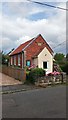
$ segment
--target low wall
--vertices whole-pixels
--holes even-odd
[[[2,70],[0,72],[1,72],[9,76],[19,80],[23,82],[24,81],[26,80],[26,71],[24,69],[11,67],[12,66],[2,66]]]
[[[41,77],[35,80],[37,81],[35,82],[39,81],[37,82],[42,82],[42,81],[46,83],[47,82],[56,82],[61,81],[62,82],[66,82],[66,74],[63,74],[63,77],[60,73],[60,75],[51,76],[47,76]]]

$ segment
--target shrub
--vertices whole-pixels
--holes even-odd
[[[29,73],[28,75],[27,73],[27,79],[29,82],[34,84],[35,82],[36,81],[37,81],[39,77],[41,77],[45,75],[45,70],[44,70],[41,68],[36,68],[32,69]]]
[[[68,76],[68,62],[67,62],[62,66],[61,65],[61,69],[63,70],[64,73],[65,71]]]

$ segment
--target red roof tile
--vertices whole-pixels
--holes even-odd
[[[14,55],[19,53],[23,51],[21,50],[25,48],[23,47],[25,47],[33,40],[30,40],[22,44],[11,53],[10,55]]]
[[[37,37],[30,40],[20,45],[17,49],[13,51],[10,55],[18,54],[18,53],[22,52],[22,50],[25,50],[26,52],[26,60],[29,59],[29,60],[33,57],[37,56],[45,47],[48,49],[51,54],[53,54],[53,51],[50,47],[46,42],[42,36],[40,35],[37,36]],[[41,45],[38,45],[38,43],[41,43]],[[24,49],[24,48],[25,48],[26,49]]]

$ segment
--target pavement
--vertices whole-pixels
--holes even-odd
[[[48,88],[48,86],[46,89],[42,88],[43,89],[37,89],[26,91],[18,92],[11,94],[3,94],[2,97],[2,117],[5,118],[66,118],[66,86],[61,85],[59,86],[52,87]]]
[[[39,88],[41,89],[43,87],[33,85],[31,84],[28,85],[24,84],[20,81],[6,75],[2,73],[0,73],[0,94],[6,94],[10,93],[8,94],[12,93],[24,91],[36,89],[40,89]],[[51,86],[46,86],[49,87]]]
[[[17,92],[29,90],[38,88],[40,87],[37,87],[34,85],[29,84],[29,85],[24,84],[20,81],[6,75],[2,73],[0,73],[0,94],[5,94]]]
[[[0,94],[5,94],[18,92],[25,91],[29,90],[38,89],[40,88],[41,90],[41,87],[37,87],[34,85],[28,85],[23,84],[19,85],[15,85],[5,86],[0,87]]]
[[[15,85],[16,85],[22,84],[22,82],[11,77],[9,77],[9,76],[2,73],[0,73],[0,86]]]

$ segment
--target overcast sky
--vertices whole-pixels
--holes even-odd
[[[3,0],[0,4],[0,37],[0,50],[2,46],[2,48],[4,52],[9,52],[12,48],[16,48],[17,47],[21,44],[30,39],[37,36],[38,34],[42,34],[42,35],[49,45],[53,48],[59,44],[66,40],[66,11],[61,10],[52,8],[45,6],[44,6],[29,2],[25,0],[15,0],[15,2],[12,2],[7,0]],[[57,2],[53,2],[52,0],[48,2],[45,3],[66,8],[66,4],[65,0],[59,0],[62,2],[58,2],[58,0],[55,1]],[[54,49],[53,49],[55,53],[57,52],[66,53],[66,42],[64,42],[61,46],[57,47]],[[47,1],[46,0],[42,0],[42,1],[43,2]],[[41,1],[41,0],[34,0],[37,1]]]

